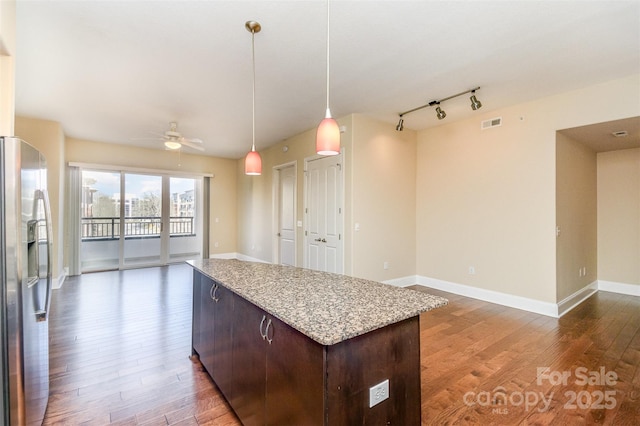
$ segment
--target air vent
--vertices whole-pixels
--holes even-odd
[[[502,122],[502,118],[500,117],[496,117],[498,118],[494,118],[487,120],[481,122],[481,128],[482,130],[490,128],[495,127],[501,126]]]
[[[617,131],[612,133],[613,136],[616,137],[624,137],[628,136],[628,132],[623,130],[624,131]]]

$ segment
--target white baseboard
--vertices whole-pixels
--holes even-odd
[[[448,292],[505,306],[540,314],[553,317],[558,317],[558,308],[556,304],[494,291],[446,281],[422,276],[418,276],[418,284],[428,287]]]
[[[52,279],[52,289],[60,289],[62,286],[65,280],[68,275],[68,268],[64,268],[61,272],[58,277]]]
[[[606,291],[611,292],[628,295],[635,296],[640,296],[640,285],[621,283],[602,280],[597,281],[598,290]]]
[[[208,258],[227,259],[236,259],[246,261],[265,263],[272,263],[261,259],[255,258],[241,253],[233,252],[228,253],[212,254]]]
[[[418,276],[416,275],[412,275],[414,276],[410,276],[393,279],[384,281],[381,281],[385,284],[387,284],[398,287],[405,287],[417,284],[418,282]]]
[[[557,303],[551,303],[469,286],[422,276],[416,276],[416,281],[419,285],[497,304],[557,318],[561,317],[598,291],[605,291],[634,296],[640,296],[640,285],[620,283],[598,280],[579,290]]]
[[[594,280],[594,282],[572,294],[561,301],[557,305],[558,317],[562,316],[577,306],[589,297],[598,291],[598,282]]]
[[[232,252],[228,253],[211,254],[210,253],[209,258],[214,259],[238,259],[238,253]]]

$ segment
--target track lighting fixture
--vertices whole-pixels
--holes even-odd
[[[473,90],[471,91],[472,95],[470,98],[471,103],[471,107],[473,111],[480,109],[482,106],[481,102],[477,100],[476,96],[475,95],[475,90]]]
[[[438,119],[441,120],[446,117],[446,113],[440,105],[442,101],[443,102],[468,93],[473,94],[470,98],[471,102],[471,107],[474,111],[479,109],[482,107],[482,103],[476,98],[475,93],[481,87],[475,87],[475,88],[462,92],[456,94],[439,100],[433,100],[426,104],[398,114],[400,118],[395,130],[402,131],[404,127],[403,116],[410,113],[427,107],[431,107],[435,106],[436,114]]]

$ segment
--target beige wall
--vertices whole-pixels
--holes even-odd
[[[206,156],[183,153],[178,158],[178,153],[173,151],[157,150],[110,144],[67,138],[66,161],[73,162],[160,170],[171,172],[202,174],[214,174],[210,189],[210,254],[236,252],[236,178],[235,173],[236,161]]]
[[[599,153],[597,157],[597,179],[598,201],[597,205],[598,219],[598,279],[618,283],[640,285],[640,149],[629,149],[618,151]]]
[[[640,75],[633,76],[494,111],[487,105],[470,119],[441,125],[418,133],[417,166],[417,274],[428,277],[553,303],[557,302],[556,281],[556,239],[555,158],[556,130],[635,116],[640,112]],[[503,126],[480,130],[480,121],[499,116],[503,118]],[[468,274],[469,266],[475,267],[475,275]]]
[[[262,174],[258,176],[245,176],[244,171],[244,158],[237,161],[236,168],[238,183],[238,253],[269,262],[276,260],[274,235],[277,231],[274,217],[276,213],[273,203],[273,190],[274,168],[287,164],[295,163],[297,168],[296,214],[298,221],[304,221],[304,161],[315,156],[315,129],[311,129],[263,150],[259,150],[262,160]],[[345,127],[346,131],[341,134],[341,143],[344,162],[345,200],[350,200],[350,180],[348,164],[351,150],[352,126],[352,116],[338,119],[340,125]],[[303,266],[304,240],[304,228],[297,228],[296,262],[297,266]],[[345,242],[345,272],[349,273],[351,265],[349,238]],[[345,211],[345,235],[349,217],[349,213]],[[282,150],[286,145],[287,151]]]
[[[355,223],[359,224],[360,230],[353,233],[353,276],[382,281],[415,275],[416,265],[415,251],[416,245],[416,132],[409,130],[397,132],[394,125],[356,114],[353,119],[353,154],[350,168],[352,175],[352,230]],[[383,268],[384,262],[388,262],[388,270]]]
[[[557,286],[556,293],[559,302],[597,280],[597,204],[596,153],[589,148],[563,135],[558,132],[556,146],[556,223],[560,231],[556,239],[556,249],[557,255],[556,274]]]
[[[65,231],[64,227],[65,171],[64,165],[65,147],[63,130],[60,124],[52,121],[27,118],[18,116],[15,120],[15,135],[26,141],[44,154],[47,162],[47,177],[53,227],[53,278],[60,278],[63,272],[64,263],[63,259]]]
[[[413,131],[396,132],[394,126],[355,113],[338,121],[346,130],[341,136],[344,178],[344,236],[345,274],[381,281],[415,275],[415,167],[416,137]],[[273,189],[274,167],[295,162],[297,166],[297,220],[304,220],[304,159],[315,156],[315,129],[311,129],[260,152],[263,163],[262,176],[245,176],[243,160],[237,162],[238,183],[239,239],[239,253],[270,262],[274,260],[274,224]],[[298,228],[296,258],[297,266],[303,266],[303,256],[304,228]],[[360,225],[360,231],[354,232],[355,222]],[[384,262],[388,262],[389,268],[383,269]],[[285,153],[282,149],[285,145],[289,148]]]
[[[14,135],[15,93],[15,25],[16,3],[12,0],[2,0],[0,3],[0,135]]]
[[[546,144],[542,118],[534,116],[534,110],[520,108],[476,115],[473,119],[444,125],[419,133],[417,155],[417,273],[422,276],[550,302],[555,301],[555,243],[553,231],[555,227],[555,132],[551,132],[552,140]],[[482,131],[480,127],[481,120],[502,115],[504,125]],[[476,274],[469,274],[469,268],[474,268]],[[519,120],[522,113],[526,114],[525,120]]]

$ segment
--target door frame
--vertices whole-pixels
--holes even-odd
[[[298,173],[297,160],[285,163],[273,167],[272,190],[272,263],[276,264],[280,264],[280,239],[278,235],[279,229],[280,207],[280,170],[293,166],[295,179],[294,186],[294,221],[296,224],[296,231],[294,234],[294,266],[298,266],[298,258],[297,254],[298,246],[298,216],[297,212],[298,200]]]
[[[304,174],[303,214],[303,227],[304,231],[303,240],[303,268],[309,268],[307,257],[308,255],[308,226],[307,217],[309,201],[308,176],[308,166],[310,162],[317,160],[326,158],[327,156],[317,154],[304,158]],[[340,259],[342,274],[345,270],[345,176],[345,155],[343,149],[338,155],[332,156],[340,165],[340,200],[342,212],[339,223],[340,231],[341,259]]]

